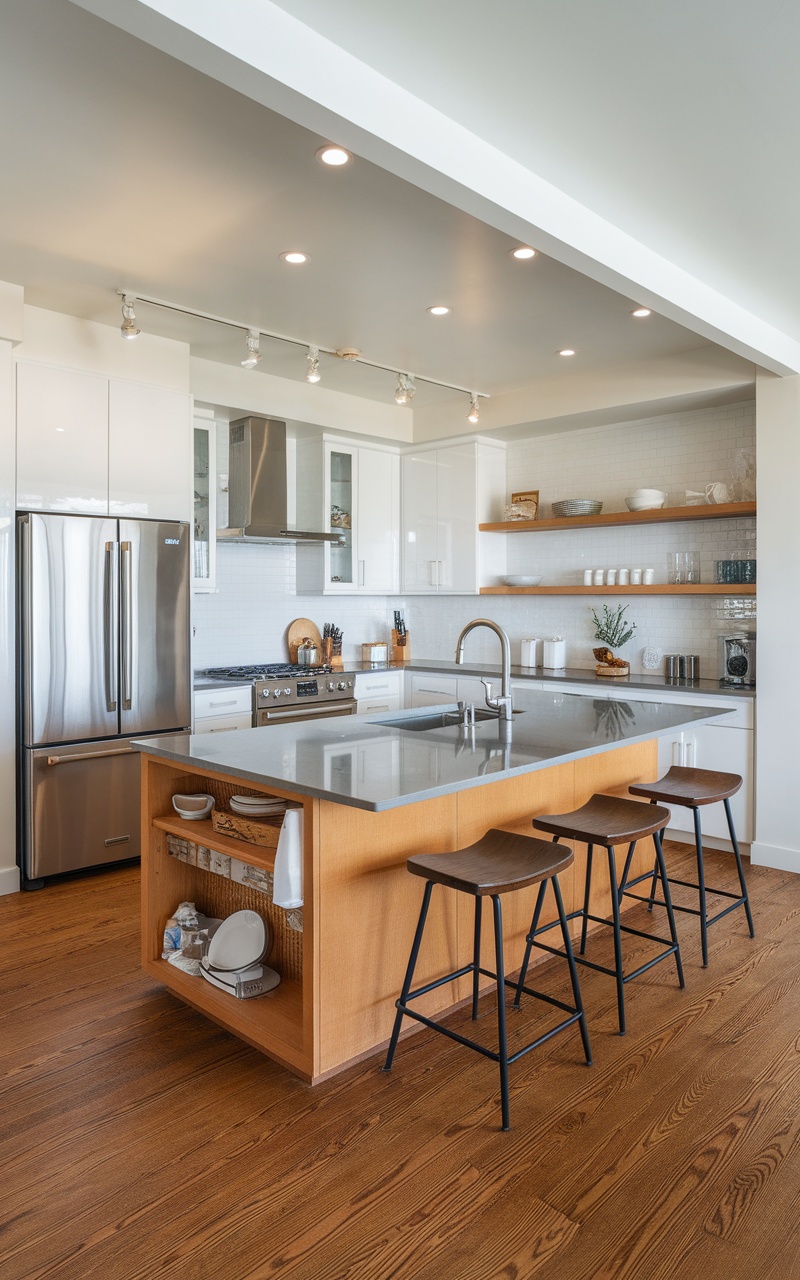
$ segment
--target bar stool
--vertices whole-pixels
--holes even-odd
[[[649,798],[652,804],[663,802],[690,808],[693,812],[698,878],[697,884],[670,877],[670,883],[697,890],[699,894],[699,907],[683,906],[676,903],[673,909],[699,916],[700,920],[703,968],[708,966],[708,926],[716,922],[740,906],[745,908],[750,937],[754,937],[754,928],[746,882],[729,800],[741,788],[743,779],[739,775],[688,767],[673,766],[663,778],[656,782],[630,785],[629,792]],[[723,802],[738,873],[740,895],[706,886],[700,816],[699,808],[719,801]],[[709,893],[734,900],[716,915],[708,916],[706,896]],[[655,900],[656,884],[656,869],[654,869],[650,899],[650,908]]]
[[[674,954],[680,988],[685,986],[679,946],[660,836],[670,817],[669,810],[657,806],[648,808],[636,801],[596,793],[585,805],[570,813],[537,816],[533,821],[534,828],[552,833],[554,839],[573,839],[588,845],[583,907],[568,914],[567,920],[580,918],[582,922],[579,953],[573,957],[576,962],[616,978],[619,1033],[625,1034],[624,986],[662,960]],[[667,911],[670,939],[662,939],[620,922],[621,899],[625,896],[649,903],[649,898],[630,892],[631,888],[654,875],[649,871],[632,880],[628,879],[636,841],[652,835],[656,853],[656,865],[664,891],[664,905]],[[594,915],[589,911],[594,844],[606,846],[612,905],[612,920]],[[584,958],[589,920],[613,927],[615,963],[613,969]],[[622,952],[622,932],[662,943],[666,949],[628,974],[624,974]],[[519,980],[521,992],[532,946],[558,954],[562,952],[537,940],[537,936],[554,927],[550,924],[540,926],[535,912],[527,940],[527,945]],[[618,885],[614,845],[629,843],[622,877]]]
[[[577,975],[557,873],[569,867],[575,858],[570,849],[531,837],[491,828],[476,844],[450,853],[414,856],[407,861],[408,872],[426,879],[423,900],[400,998],[396,1002],[397,1013],[383,1070],[390,1071],[404,1015],[418,1021],[499,1064],[503,1131],[509,1130],[509,1101],[508,1066],[558,1033],[578,1022],[587,1064],[591,1066],[591,1052]],[[552,883],[564,945],[564,951],[569,967],[574,1005],[570,1005],[505,977],[504,968],[501,895],[539,883],[535,914],[539,918],[548,882]],[[474,896],[475,902],[472,962],[415,990],[411,989],[434,883]],[[410,1008],[411,1001],[468,973],[472,973],[472,1019],[478,1017],[479,975],[497,979],[498,1051],[493,1051]],[[569,1016],[559,1024],[509,1056],[506,1033],[505,986],[516,988],[517,1005],[522,992],[565,1011]],[[493,906],[496,971],[486,970],[480,964],[482,898],[490,895]]]

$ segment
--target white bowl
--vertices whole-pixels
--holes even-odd
[[[511,575],[503,578],[504,585],[514,587],[534,587],[539,585],[542,581],[542,576]]]
[[[649,488],[635,489],[631,497],[635,499],[641,499],[653,502],[658,502],[662,505],[667,496],[666,492]]]
[[[626,505],[631,512],[635,512],[652,509],[658,509],[663,508],[665,501],[663,497],[659,500],[646,499],[635,497],[630,497],[625,499]]]
[[[192,794],[177,794],[172,797],[173,807],[180,817],[186,820],[201,820],[208,816],[215,803],[213,796],[203,793],[194,793]]]

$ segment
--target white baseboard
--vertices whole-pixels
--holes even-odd
[[[668,827],[664,833],[664,838],[694,847],[694,838],[693,833],[682,830],[673,829]],[[709,836],[703,833],[703,847],[732,853],[733,849],[730,840]],[[751,845],[747,842],[739,840],[740,852],[744,858],[750,856]]]
[[[754,842],[751,846],[751,860],[752,864],[800,874],[800,850],[779,847],[759,842]]]
[[[20,872],[17,866],[6,868],[0,868],[0,896],[16,893],[20,891]]]

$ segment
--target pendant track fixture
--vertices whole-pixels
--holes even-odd
[[[356,347],[339,348],[325,347],[310,343],[306,340],[256,327],[228,317],[217,315],[128,290],[118,288],[117,293],[122,299],[123,322],[121,332],[124,338],[135,338],[141,331],[137,326],[134,305],[143,304],[236,329],[246,334],[246,358],[241,361],[242,367],[254,368],[261,362],[260,337],[307,349],[305,379],[310,383],[320,382],[320,353],[396,375],[397,382],[394,399],[398,405],[408,406],[416,393],[416,381],[468,395],[470,399],[470,413],[475,412],[476,416],[469,421],[477,421],[477,405],[479,399],[487,399],[489,394],[423,375],[415,375],[388,365],[366,359]]]

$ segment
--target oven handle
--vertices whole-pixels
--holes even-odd
[[[322,718],[328,716],[336,716],[351,715],[356,713],[356,702],[349,700],[327,704],[289,708],[261,709],[258,714],[261,723],[277,723],[282,720]]]

